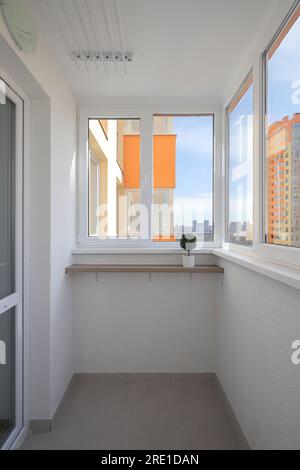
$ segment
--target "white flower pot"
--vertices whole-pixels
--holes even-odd
[[[191,256],[183,255],[183,267],[186,268],[191,268],[195,267],[195,256]]]

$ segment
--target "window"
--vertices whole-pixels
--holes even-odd
[[[283,26],[265,54],[266,82],[266,126],[265,144],[266,150],[265,155],[266,185],[265,189],[266,207],[265,221],[266,229],[266,243],[300,248],[300,200],[299,196],[300,186],[300,55],[300,7],[299,3]],[[277,196],[275,201],[274,194]]]
[[[89,203],[89,237],[108,238],[139,238],[140,234],[139,206],[140,202],[140,121],[128,119],[89,119],[89,189],[88,193]]]
[[[213,205],[214,139],[214,117],[210,115],[196,115],[192,116],[174,115],[154,115],[153,155],[153,168],[152,215],[152,239],[157,242],[173,242],[181,238],[182,233],[195,233],[199,242],[214,242]]]
[[[253,77],[251,72],[227,109],[228,137],[228,229],[227,240],[232,243],[248,246],[251,246],[253,242],[253,137]]]
[[[179,249],[179,240],[183,232],[195,234],[200,246],[211,247],[215,242],[215,232],[220,238],[220,211],[215,207],[214,188],[215,179],[220,179],[221,164],[214,166],[215,138],[214,132],[215,122],[215,109],[202,114],[158,114],[149,106],[134,108],[128,106],[127,110],[121,108],[119,116],[115,115],[114,107],[99,110],[82,108],[79,117],[79,134],[78,185],[79,223],[78,244],[81,248],[94,246],[103,249],[168,249]],[[215,230],[214,214],[215,208],[218,216]]]

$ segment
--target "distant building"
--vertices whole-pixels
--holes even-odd
[[[209,233],[209,222],[208,220],[204,220],[204,232],[205,234]]]
[[[267,215],[268,219],[267,238],[267,242],[275,244],[300,247],[300,114],[294,114],[292,118],[285,117],[280,121],[275,122],[269,127],[267,139],[267,176],[268,180],[267,191]]]

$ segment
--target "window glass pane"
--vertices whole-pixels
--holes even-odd
[[[267,243],[285,246],[300,247],[300,17],[300,8],[299,6],[287,23],[270,49],[267,54],[267,83],[266,170],[266,238]]]
[[[15,185],[14,181],[15,149],[15,105],[6,97],[5,104],[0,104],[0,222],[0,300],[14,292],[14,197]]]
[[[214,238],[213,215],[213,176],[214,154],[213,146],[214,134],[214,116],[203,116],[156,115],[154,119],[153,158],[152,236],[154,241],[175,241],[181,238],[182,233],[195,233],[199,242],[212,242]]]
[[[140,121],[136,119],[89,119],[89,236],[95,236],[105,238],[139,238],[140,232]]]
[[[228,108],[229,134],[228,190],[228,242],[249,246],[253,244],[253,81],[251,76],[241,91]]]

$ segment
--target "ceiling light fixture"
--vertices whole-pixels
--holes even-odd
[[[100,61],[109,62],[114,62],[123,63],[121,62],[132,63],[132,53],[127,52],[121,53],[123,52],[115,52],[115,56],[111,51],[82,51],[74,50],[72,53],[72,57],[75,62],[79,61],[79,62],[83,61],[96,62],[94,61],[102,62]]]

